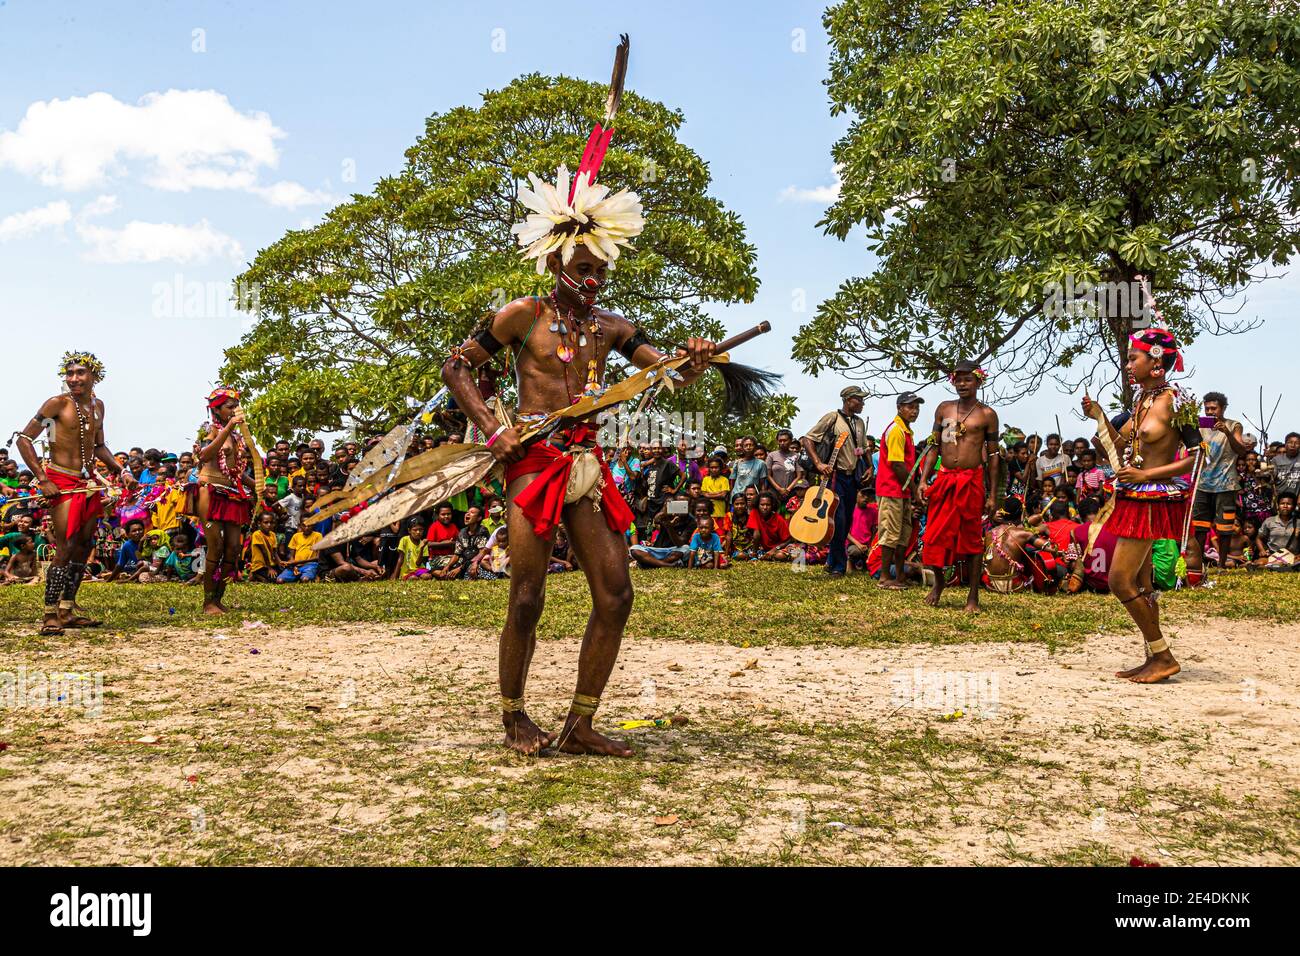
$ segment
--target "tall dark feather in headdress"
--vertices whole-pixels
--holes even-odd
[[[610,82],[610,89],[607,100],[605,117],[603,125],[607,127],[611,124],[619,108],[623,91],[630,46],[629,36],[621,33]]]

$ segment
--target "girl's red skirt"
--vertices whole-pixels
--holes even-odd
[[[1118,537],[1146,540],[1172,539],[1180,540],[1183,534],[1188,503],[1186,499],[1172,499],[1136,500],[1119,497],[1116,501],[1114,510],[1105,525],[1105,529]]]
[[[199,518],[199,493],[201,487],[207,487],[209,491],[209,520],[234,523],[243,526],[249,522],[252,512],[252,498],[241,497],[225,489],[212,485],[201,485],[197,483],[192,483],[186,487],[186,498],[184,514],[195,519]]]

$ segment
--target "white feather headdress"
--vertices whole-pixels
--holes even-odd
[[[538,274],[546,272],[546,260],[552,252],[559,251],[564,264],[569,262],[578,243],[582,243],[596,256],[611,263],[619,257],[619,248],[641,233],[644,227],[643,211],[639,196],[626,188],[612,195],[608,186],[591,184],[591,172],[580,172],[571,187],[569,169],[562,164],[557,171],[557,180],[554,186],[529,173],[531,188],[520,186],[519,199],[530,211],[525,220],[511,227],[524,251],[524,257],[536,259]]]

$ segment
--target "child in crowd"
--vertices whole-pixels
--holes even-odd
[[[703,515],[697,522],[697,529],[689,544],[690,554],[688,568],[707,568],[722,569],[727,564],[722,542],[714,527],[713,518]]]
[[[181,583],[194,585],[199,583],[203,568],[204,552],[200,549],[192,549],[189,534],[183,530],[172,532],[167,556],[162,566],[162,577],[176,580]]]
[[[315,544],[322,540],[323,535],[309,526],[305,526],[292,536],[287,547],[290,559],[283,564],[283,568],[277,579],[278,583],[314,582],[318,579],[320,564],[319,557],[314,548]]]
[[[712,503],[712,517],[721,518],[727,514],[727,502],[730,498],[730,481],[723,473],[723,464],[721,459],[715,456],[709,459],[707,466],[707,474],[701,482],[701,494]]]
[[[849,565],[856,570],[865,570],[867,556],[874,538],[878,521],[878,506],[872,499],[872,494],[868,488],[863,488],[858,491],[846,543],[846,550]]]
[[[35,584],[39,578],[39,567],[35,543],[31,536],[23,534],[11,546],[12,553],[0,572],[0,585],[21,584]]]
[[[257,529],[252,534],[249,547],[249,579],[254,582],[273,583],[283,565],[279,553],[279,545],[275,528],[275,516],[270,512],[264,511],[258,515]]]
[[[399,577],[403,580],[408,580],[429,577],[429,569],[425,566],[427,555],[425,540],[425,528],[423,522],[413,518],[408,527],[408,533],[398,541],[398,551],[402,559],[396,566],[394,577]]]
[[[144,522],[137,519],[128,522],[126,529],[126,538],[119,549],[114,567],[105,580],[112,581],[150,583],[153,579],[150,573],[150,564],[143,559],[142,551],[145,533]]]

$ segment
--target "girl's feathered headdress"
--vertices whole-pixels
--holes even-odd
[[[544,274],[549,254],[560,251],[563,263],[569,262],[578,243],[582,243],[596,256],[611,263],[619,257],[619,246],[626,246],[645,228],[640,197],[626,188],[611,195],[609,186],[596,185],[595,181],[612,137],[612,124],[621,100],[630,44],[627,35],[622,35],[617,51],[603,123],[598,123],[591,133],[576,174],[571,180],[567,165],[559,166],[555,186],[529,173],[531,188],[520,186],[519,199],[530,212],[524,220],[511,227],[524,251],[524,258],[536,259],[537,273]]]
[[[92,353],[85,351],[70,351],[63,355],[59,369],[59,375],[66,375],[69,369],[76,366],[82,366],[91,371],[95,383],[102,381],[106,371],[104,364]]]

